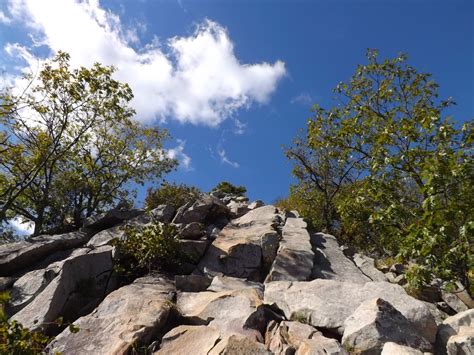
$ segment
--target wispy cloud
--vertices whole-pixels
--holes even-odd
[[[315,100],[311,94],[307,92],[303,92],[298,95],[292,98],[290,102],[293,104],[298,104],[306,106],[310,106],[314,104]]]
[[[234,51],[234,45],[226,29],[218,23],[208,20],[198,25],[194,32],[186,37],[173,37],[160,44],[154,41],[145,45],[140,44],[140,26],[125,26],[118,15],[101,7],[98,0],[8,0],[10,16],[19,25],[27,29],[37,41],[50,49],[51,55],[60,50],[70,52],[73,66],[89,66],[96,62],[118,67],[116,78],[129,84],[136,95],[132,103],[137,112],[137,118],[143,122],[156,120],[165,121],[171,118],[183,123],[199,124],[216,127],[239,110],[248,108],[255,103],[266,103],[286,73],[285,65],[282,61],[249,64],[240,62]],[[32,46],[9,44],[10,48],[18,49],[9,53],[25,60],[28,66],[37,64],[41,60],[34,55]]]
[[[1,9],[0,12],[0,23],[6,24],[10,24],[12,21],[10,18],[5,15],[5,14]]]
[[[178,145],[176,147],[169,149],[166,151],[166,155],[171,159],[177,159],[179,163],[179,167],[181,167],[186,171],[190,171],[194,170],[192,166],[191,165],[191,157],[184,152],[186,142],[184,140],[178,139],[177,140]]]
[[[229,165],[235,168],[239,168],[240,166],[238,162],[232,161],[227,157],[226,152],[224,149],[219,149],[218,152],[221,162]]]

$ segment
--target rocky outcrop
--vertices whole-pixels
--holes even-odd
[[[448,318],[439,326],[436,341],[436,352],[439,354],[468,354],[474,350],[474,335],[471,330],[474,329],[474,309],[470,309]],[[463,348],[469,350],[464,352]]]
[[[173,223],[178,224],[188,224],[194,222],[205,222],[206,219],[215,219],[221,216],[225,216],[229,215],[229,208],[222,202],[217,198],[213,196],[209,195],[202,195],[200,198],[193,202],[190,202],[179,208],[173,220]]]
[[[76,333],[71,333],[69,328],[63,331],[48,347],[48,353],[53,354],[59,352],[64,355],[71,354],[127,354],[135,343],[147,343],[162,331],[172,307],[172,302],[174,295],[174,287],[172,282],[162,277],[144,277],[109,294],[99,306],[89,315],[80,318],[73,324],[80,330]]]
[[[435,340],[437,327],[433,317],[424,303],[409,296],[402,287],[384,282],[369,282],[362,284],[319,279],[308,282],[277,281],[266,284],[264,302],[268,304],[275,304],[283,311],[287,319],[301,319],[316,327],[331,329],[342,335],[344,331],[344,321],[365,301],[376,298],[381,298],[390,303],[412,323],[417,332],[431,342]]]

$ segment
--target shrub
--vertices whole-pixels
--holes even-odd
[[[16,321],[12,320],[8,320],[3,308],[10,298],[9,294],[4,292],[5,293],[0,293],[0,354],[25,355],[42,353],[43,350],[49,341],[49,338],[40,332],[29,330]]]
[[[153,190],[152,188],[148,189],[146,198],[145,199],[145,208],[149,210],[153,209],[160,205],[166,204],[172,206],[176,209],[189,202],[194,201],[197,199],[201,192],[197,187],[192,186],[188,186],[184,184],[179,184],[164,182],[159,189]]]
[[[219,191],[226,194],[238,195],[239,196],[244,196],[247,191],[247,189],[243,186],[237,186],[230,183],[226,181],[222,181],[215,186],[212,191]]]
[[[128,225],[124,227],[125,233],[124,239],[114,239],[114,245],[116,246],[119,256],[119,260],[115,270],[126,276],[137,276],[157,270],[164,271],[171,270],[186,261],[186,255],[181,251],[179,240],[180,238],[178,229],[174,225],[162,223],[152,223],[151,225],[143,226],[132,226]]]

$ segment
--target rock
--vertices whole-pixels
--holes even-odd
[[[302,341],[301,345],[296,352],[295,355],[347,355],[347,352],[344,350],[336,339],[328,338],[319,333],[317,333],[310,339]]]
[[[265,282],[285,280],[298,280],[303,281],[309,279],[312,272],[314,255],[309,234],[306,228],[306,223],[300,218],[287,218],[287,219],[282,231],[282,236],[276,256]]]
[[[163,336],[162,342],[159,350],[153,354],[208,354],[211,349],[213,348],[220,338],[220,333],[218,329],[210,326],[196,326],[182,325],[173,329]]]
[[[176,275],[175,278],[175,285],[177,290],[187,292],[199,292],[204,291],[210,286],[213,279],[209,277],[200,275]]]
[[[235,201],[240,202],[247,202],[249,201],[248,197],[244,196],[237,196],[235,199]]]
[[[66,320],[72,320],[90,310],[102,299],[109,286],[109,277],[112,270],[112,247],[104,246],[93,250],[77,251],[70,257],[62,262],[61,272],[25,307],[15,314],[12,318],[28,328],[35,330],[41,328],[48,330],[52,322],[62,316]]]
[[[263,286],[261,283],[249,281],[237,278],[230,277],[224,276],[217,276],[213,278],[211,283],[207,290],[213,292],[217,292],[235,290],[250,288],[256,289],[259,293],[263,295]]]
[[[389,341],[408,346],[424,351],[431,351],[432,347],[429,341],[417,335],[417,331],[408,319],[404,316],[388,302],[380,298],[376,298],[364,302],[355,310],[353,314],[344,321],[344,333],[341,341],[344,348],[358,354],[377,354],[381,352],[385,343]]]
[[[469,307],[461,301],[457,295],[453,293],[450,293],[442,291],[441,293],[441,297],[444,302],[452,309],[457,313],[463,312],[469,309]]]
[[[114,226],[126,220],[129,220],[144,214],[146,210],[140,209],[133,209],[127,210],[115,209],[111,209],[113,210],[97,215],[86,218],[82,227],[97,230],[103,230]]]
[[[310,338],[317,333],[319,333],[315,328],[309,325],[290,321],[283,321],[279,323],[272,321],[268,325],[265,335],[265,344],[267,349],[276,354],[281,354],[294,353],[300,346],[303,341]]]
[[[321,233],[311,234],[311,241],[315,255],[314,266],[312,273],[312,279],[327,279],[339,281],[344,281],[362,284],[372,280],[370,278],[363,274],[355,264],[343,254],[340,248],[336,238],[331,235]]]
[[[466,311],[459,313],[446,319],[438,328],[438,333],[437,333],[435,349],[437,354],[447,354],[447,344],[451,337],[455,336],[460,335],[461,329],[465,327],[470,329],[474,328],[474,308]]]
[[[340,248],[344,255],[349,258],[352,259],[356,253],[356,249],[354,247],[345,245],[341,245]],[[359,265],[355,264],[359,267]]]
[[[389,272],[385,274],[386,277],[389,282],[400,285],[405,285],[407,281],[406,280],[405,274],[396,275],[396,274],[392,272]]]
[[[262,337],[258,330],[248,327],[249,319],[257,310],[262,303],[262,295],[256,289],[250,288],[246,289],[216,292],[182,293],[178,293],[177,304],[177,308],[181,315],[191,323],[197,325],[207,324],[219,329],[221,336],[227,336],[234,334],[241,334],[260,341]]]
[[[122,225],[112,227],[101,231],[92,237],[87,244],[87,246],[92,247],[98,247],[106,245],[110,243],[114,239],[123,239],[125,235],[125,232]]]
[[[204,235],[205,231],[204,226],[202,223],[196,222],[192,222],[181,227],[180,230],[180,234],[183,239],[198,239]]]
[[[209,243],[205,240],[180,240],[179,242],[181,251],[190,258],[190,262],[196,265],[205,253]]]
[[[175,208],[169,205],[160,205],[154,209],[150,211],[150,215],[152,216],[154,220],[161,222],[168,223],[172,220],[176,211]]]
[[[30,241],[23,241],[4,244],[0,245],[0,276],[10,276],[18,271],[32,266],[56,252],[68,249],[80,247],[88,241],[93,234],[91,231],[85,230],[52,236],[46,235],[41,235],[36,237],[30,238]]]
[[[429,309],[435,320],[436,324],[441,324],[445,319],[449,317],[449,315],[439,308],[438,308],[437,304],[434,304],[429,302],[423,301],[423,302]]]
[[[237,218],[242,216],[251,210],[248,207],[247,203],[245,203],[234,201],[232,201],[227,204],[228,208],[229,207],[231,214],[233,218]]]
[[[5,291],[11,288],[17,279],[16,277],[0,277],[0,292]]]
[[[280,220],[275,207],[271,206],[265,206],[251,211],[245,215],[228,224],[219,234],[209,247],[205,255],[198,265],[199,271],[204,274],[208,274],[212,276],[223,275],[244,278],[255,281],[261,280],[264,268],[269,268],[275,257],[280,237],[276,229]]]
[[[217,218],[221,216],[226,216],[230,213],[228,207],[224,204],[217,198],[213,196],[209,195],[202,195],[198,200],[189,203],[179,208],[173,220],[173,223],[178,224],[188,224],[194,222],[198,222],[202,223],[206,220],[211,220]]]
[[[405,346],[392,342],[386,342],[383,347],[381,354],[382,355],[423,355],[423,352],[417,349],[411,348],[412,347]]]
[[[261,207],[265,205],[263,201],[259,200],[256,200],[254,201],[248,205],[249,210],[251,210]]]
[[[474,353],[474,327],[470,326],[471,327],[461,326],[458,332],[458,334],[450,337],[447,343],[446,349],[448,355],[469,355]]]
[[[238,335],[231,335],[218,343],[208,354],[211,355],[271,355],[271,352],[267,351],[264,345],[248,338],[244,336]]]
[[[352,314],[361,303],[374,298],[382,298],[391,304],[407,318],[414,326],[417,332],[431,342],[435,339],[437,327],[433,317],[424,303],[406,294],[405,290],[400,286],[384,282],[368,282],[364,284],[317,279],[309,282],[291,281],[277,281],[269,283],[265,286],[264,303],[269,304],[276,304],[284,313],[287,319],[304,319],[314,326],[320,328],[332,329],[343,335],[344,329],[344,320]]]
[[[59,352],[63,354],[127,354],[135,343],[147,343],[155,337],[163,328],[166,322],[171,308],[174,291],[173,282],[160,277],[145,277],[137,279],[134,283],[118,289],[108,295],[92,313],[78,319],[73,324],[80,329],[77,333],[73,333],[67,328],[48,345],[48,353],[53,354]]]
[[[361,254],[355,253],[353,256],[353,260],[356,266],[361,270],[364,275],[368,277],[373,281],[388,281],[384,273],[379,270],[375,267],[375,260],[367,256]]]

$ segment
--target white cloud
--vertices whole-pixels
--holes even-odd
[[[192,171],[193,169],[191,165],[191,159],[184,151],[186,141],[180,139],[176,139],[178,144],[175,148],[168,149],[166,152],[167,156],[171,159],[177,159],[180,167],[187,171]]]
[[[13,21],[1,10],[0,11],[0,23],[7,24],[9,24]]]
[[[16,233],[19,235],[23,236],[30,235],[33,233],[34,229],[34,222],[28,221],[25,222],[21,219],[17,217],[14,218],[9,220],[9,223],[13,229],[15,229]]]
[[[305,92],[303,92],[298,95],[294,97],[291,99],[291,103],[296,104],[300,104],[305,106],[309,106],[313,105],[314,101],[313,97],[309,93]]]
[[[118,68],[117,79],[129,83],[135,94],[133,105],[137,112],[139,120],[144,121],[175,119],[183,123],[202,124],[215,127],[240,109],[247,108],[254,103],[266,103],[276,88],[279,81],[286,73],[285,65],[281,60],[274,63],[243,64],[236,58],[232,42],[225,28],[213,21],[206,21],[197,27],[194,33],[186,37],[175,37],[170,39],[161,47],[154,41],[135,50],[132,45],[138,46],[140,29],[124,26],[117,15],[100,7],[99,0],[9,0],[9,11],[16,20],[21,22],[34,33],[33,38],[49,47],[53,53],[61,50],[71,53],[71,64],[89,66],[98,61],[107,65],[114,65]],[[17,55],[29,57],[30,53],[16,51]]]
[[[218,154],[221,160],[221,162],[229,165],[235,168],[239,168],[240,167],[239,163],[232,161],[227,157],[226,152],[224,149],[220,149],[219,151],[218,149]]]

